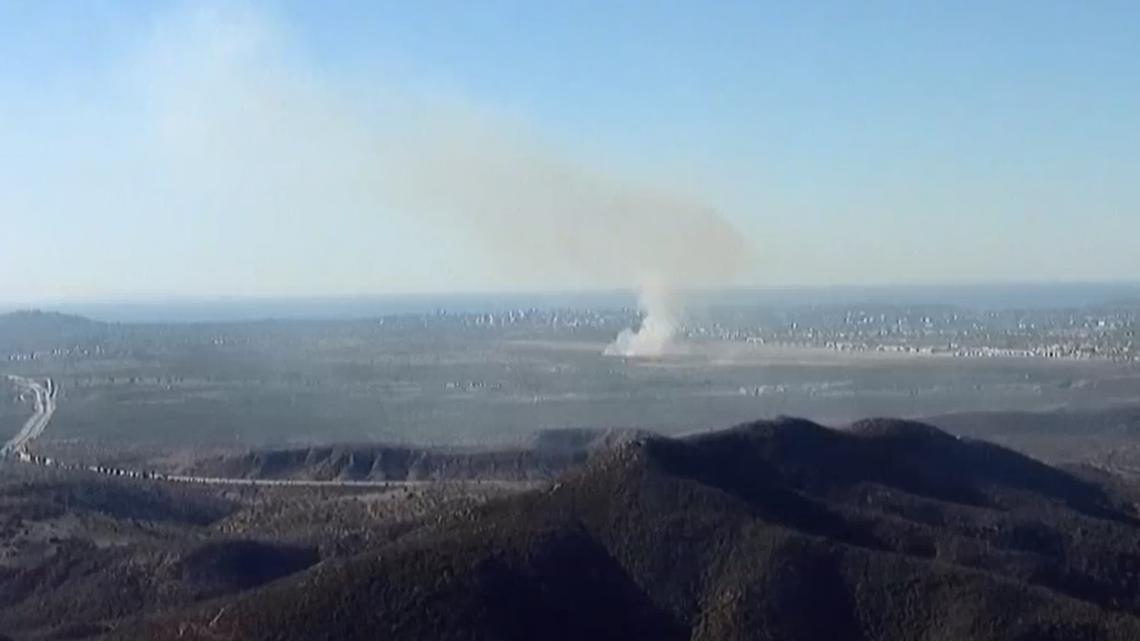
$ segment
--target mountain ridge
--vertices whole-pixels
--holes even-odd
[[[1130,543],[1140,532],[1134,508],[1104,488],[1005,449],[904,421],[867,422],[843,432],[796,419],[779,419],[678,439],[646,437],[619,444],[544,488],[435,518],[397,542],[314,568],[225,602],[194,608],[112,634],[115,639],[176,638],[163,630],[179,630],[182,639],[365,639],[380,635],[395,639],[651,638],[656,639],[1131,639],[1140,635],[1139,561]]]

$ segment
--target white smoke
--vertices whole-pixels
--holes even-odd
[[[605,348],[604,354],[608,356],[638,357],[642,358],[663,356],[673,350],[680,323],[680,309],[675,295],[659,284],[643,288],[639,295],[639,305],[642,315],[639,328],[629,328],[622,330],[614,341]]]

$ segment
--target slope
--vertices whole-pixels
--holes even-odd
[[[1111,491],[997,446],[953,437],[927,425],[884,420],[862,422],[843,432],[785,418],[679,440],[648,438],[622,445],[547,488],[438,518],[397,542],[342,560],[335,560],[257,590],[116,630],[116,639],[837,639],[1140,639],[1140,562],[1134,545],[1140,530],[1132,505]]]

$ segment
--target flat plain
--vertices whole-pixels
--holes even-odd
[[[658,359],[607,357],[602,352],[617,330],[637,317],[594,314],[588,324],[570,313],[511,312],[505,315],[410,314],[366,319],[205,323],[103,323],[47,314],[31,323],[35,330],[0,335],[6,373],[51,378],[59,385],[58,411],[36,448],[75,459],[119,462],[244,449],[359,443],[491,449],[521,444],[544,430],[571,428],[622,428],[677,435],[782,415],[801,416],[836,427],[869,416],[938,417],[960,413],[1090,411],[1140,406],[1140,372],[1134,360],[1099,358],[1043,358],[1003,355],[979,356],[875,346],[854,350],[806,341],[743,340],[691,331]],[[31,409],[12,387],[0,396],[0,430],[15,432]]]

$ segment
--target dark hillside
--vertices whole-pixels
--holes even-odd
[[[527,481],[552,479],[584,463],[594,454],[647,435],[643,433],[629,430],[562,429],[538,432],[526,443],[516,448],[493,450],[436,449],[391,445],[342,445],[283,450],[256,450],[240,454],[221,455],[197,461],[187,472],[194,475],[234,478],[372,481],[480,480]]]
[[[105,324],[79,316],[35,310],[28,310],[0,314],[0,350],[16,350],[39,349],[96,336],[106,328]]]
[[[237,512],[242,506],[212,489],[185,485],[144,483],[7,464],[0,465],[0,629],[17,640],[86,638],[112,628],[116,621],[143,613],[166,610],[256,586],[317,563],[315,548],[271,541],[252,541],[215,533],[214,526]]]
[[[1113,491],[990,444],[958,439],[926,425],[894,421],[863,422],[844,433],[787,418],[679,440],[647,438],[619,446],[547,488],[444,516],[410,536],[347,560],[330,562],[262,589],[116,632],[118,639],[719,639],[994,639],[1140,639],[1140,563],[1136,543],[1140,530],[1131,505]]]

